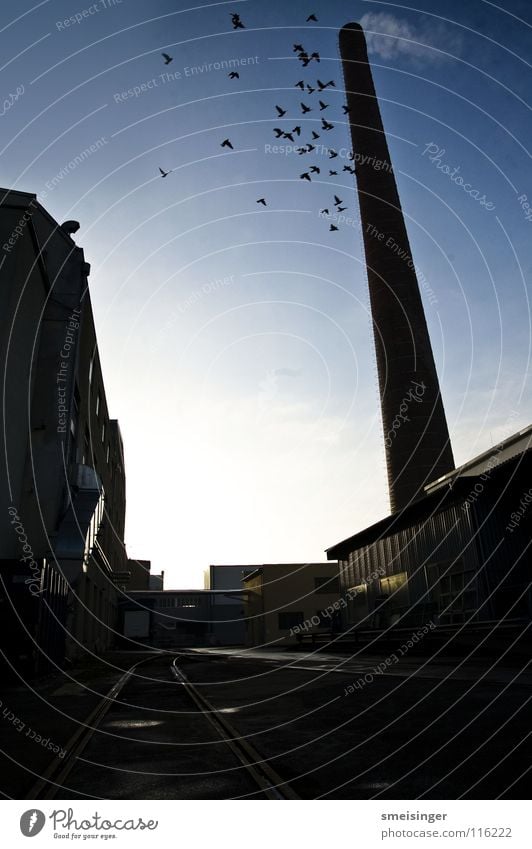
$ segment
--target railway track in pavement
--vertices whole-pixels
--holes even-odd
[[[125,672],[76,731],[65,747],[66,755],[54,760],[29,791],[26,799],[81,798],[219,798],[297,799],[295,792],[268,764],[262,755],[235,730],[224,715],[224,710],[215,708],[188,679],[181,667],[190,657],[185,654],[170,653],[138,661]]]

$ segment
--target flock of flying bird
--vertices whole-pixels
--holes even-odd
[[[324,83],[318,78],[314,86],[300,79],[294,86],[309,96],[317,92],[323,96],[323,92],[330,88],[337,88],[334,79]],[[318,52],[308,53],[302,44],[293,44],[293,50],[304,69],[313,62],[320,63],[320,56]],[[276,139],[287,140],[295,144],[295,137],[301,138],[302,130],[301,125],[297,125],[291,129],[287,131],[278,126],[273,129]],[[313,143],[320,138],[320,134],[316,130],[312,130],[311,140],[295,149],[299,156],[308,155],[315,151],[316,147]],[[320,175],[321,169],[316,165],[311,165],[307,170],[300,174],[300,179],[307,182],[312,182],[312,174]],[[334,124],[328,121],[321,115],[320,133],[328,133],[335,129]],[[246,28],[238,14],[232,13],[231,19],[234,30]],[[335,194],[332,202],[337,212],[344,212],[348,207],[342,206],[343,201]],[[304,116],[313,111],[312,107],[301,101],[299,105],[301,113]],[[223,149],[235,150],[230,138],[226,138],[219,144]],[[278,119],[284,119],[288,110],[275,104]],[[318,98],[318,110],[321,114],[331,105]],[[335,160],[339,154],[332,148],[327,148],[329,160]],[[343,171],[355,174],[355,168],[350,165],[343,165]],[[232,80],[240,78],[239,72],[233,71],[227,75]],[[162,52],[165,64],[169,64],[174,58]],[[314,22],[318,20],[315,14],[310,14],[307,19],[307,23]],[[265,207],[268,203],[263,196],[255,202]],[[329,208],[320,209],[320,215],[330,216]],[[159,167],[161,177],[166,177],[172,171],[165,171]],[[338,176],[338,171],[328,168],[329,176]],[[349,114],[349,109],[347,105],[342,105],[343,115]],[[334,232],[339,229],[335,224],[331,223],[329,230]],[[352,161],[354,157],[351,153],[348,158]]]

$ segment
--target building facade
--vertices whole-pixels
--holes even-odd
[[[13,661],[29,669],[102,651],[113,643],[117,620],[116,585],[127,575],[124,541],[125,505],[125,478],[123,445],[118,422],[109,418],[88,285],[90,267],[71,236],[79,227],[76,221],[59,225],[31,194],[0,190],[0,277],[0,360],[4,403],[0,472],[0,605],[6,614],[0,638]]]
[[[145,590],[149,588],[150,573],[151,567],[151,561],[128,558],[127,569],[129,573],[124,589],[128,592],[132,590]]]
[[[223,645],[243,645],[243,637],[241,643],[223,642],[227,636],[226,622],[217,618],[220,609],[226,607],[226,593],[222,590],[217,591],[193,589],[189,590],[150,590],[132,591],[122,597],[120,601],[123,639],[122,644],[131,649],[141,646],[150,646],[155,648],[188,647],[211,647]],[[243,636],[243,626],[244,590],[230,592],[231,598],[236,594],[238,601],[237,611],[232,606],[233,616],[240,614]],[[234,634],[230,631],[231,639]]]
[[[245,598],[246,645],[268,648],[298,644],[302,635],[315,632],[328,633],[339,628],[338,609],[339,590],[338,563],[324,562],[323,563],[267,564],[253,568],[243,579],[243,586],[247,592]]]
[[[208,584],[210,589],[217,592],[213,597],[212,624],[212,634],[218,645],[243,645],[246,637],[245,616],[242,593],[244,587],[243,580],[254,568],[230,564],[211,564],[209,568],[209,577]],[[223,595],[221,591],[226,591]]]
[[[518,629],[532,618],[530,579],[532,563],[530,520],[532,513],[532,427],[529,427],[427,487],[425,497],[329,549],[327,556],[339,561],[341,593],[348,603],[343,608],[343,630],[371,629],[385,630],[391,627],[413,627],[431,622],[441,629],[459,630],[469,626],[490,628],[513,624]],[[530,515],[526,515],[530,503]]]

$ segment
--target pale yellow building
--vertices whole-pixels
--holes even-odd
[[[304,634],[326,634],[339,629],[339,586],[338,563],[329,561],[317,563],[267,564],[256,567],[243,578],[243,586],[246,591],[246,645],[273,647],[299,643]]]

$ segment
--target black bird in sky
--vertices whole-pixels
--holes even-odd
[[[298,59],[301,60],[303,67],[306,67],[309,63],[311,61],[309,55],[304,51],[299,54]]]
[[[302,155],[308,153],[307,149],[305,148],[300,148],[297,148],[298,155]]]
[[[335,82],[332,80],[326,83],[324,83],[320,80],[318,78],[317,83],[318,87],[320,91],[324,90],[328,87],[335,87]]]
[[[229,139],[225,139],[221,144],[220,146],[229,148],[232,150],[234,149],[232,144],[230,140]]]
[[[344,165],[343,170],[343,171],[348,172],[352,174],[356,174],[355,169],[348,165]]]
[[[308,143],[307,144],[307,152],[311,152],[316,149],[315,148],[312,144]]]
[[[320,138],[319,134],[314,131],[312,131],[312,136],[313,140],[316,140]]]
[[[279,128],[274,128],[273,130],[274,134],[275,132],[276,138],[280,138],[283,134],[283,130]]]
[[[302,80],[295,84],[295,87],[297,87],[303,90],[305,85],[303,80]]]
[[[267,206],[267,204],[265,198],[261,198],[256,201],[257,204],[262,204],[263,206]]]
[[[309,168],[309,172],[312,173],[320,174],[320,170],[319,167],[313,165]]]
[[[291,140],[289,141],[294,142],[294,138],[291,132],[284,132],[283,134],[283,138],[286,139]]]
[[[338,155],[338,153],[332,149],[330,149],[329,152],[329,158],[332,159],[336,158]]]
[[[302,101],[300,104],[302,114],[305,114],[311,111],[312,111],[310,107],[306,106]]]
[[[310,56],[310,60],[314,59],[315,60],[319,63],[320,61],[320,56],[318,52],[313,52]]]
[[[307,22],[317,22],[318,19],[317,18],[315,14],[310,14],[312,15],[309,15],[306,21]]]
[[[285,114],[286,116],[286,110],[282,109],[280,106],[276,105],[275,107],[278,113],[278,117],[282,118]]]
[[[307,92],[310,94],[314,93],[315,89],[308,84],[307,85]]]
[[[346,210],[348,208],[343,206],[338,206],[337,208],[339,212],[342,212]]]
[[[322,126],[323,130],[328,131],[332,130],[335,126],[333,124],[329,123],[323,118],[322,119]]]
[[[334,200],[335,206],[339,206],[343,201],[336,195],[334,195]]]
[[[173,61],[173,57],[169,56],[167,53],[163,53],[161,54],[165,61],[165,65],[167,65],[171,62]]]
[[[332,224],[330,226],[330,231],[338,231],[339,228],[336,226]]]
[[[299,126],[297,126],[293,128],[292,133],[294,133],[299,136],[300,136],[301,132],[301,127]]]
[[[329,104],[324,103],[323,101],[319,100],[320,110],[321,111],[326,110],[324,109],[328,108]]]
[[[320,210],[320,214],[323,214],[330,215],[329,209],[327,208],[323,208],[325,209]]]
[[[304,173],[300,175],[300,179],[304,179],[310,182],[312,181],[310,176],[309,173],[305,172]]]
[[[304,48],[302,45],[298,44],[294,44],[293,47],[293,52],[300,53],[305,53]]]
[[[159,166],[159,170],[161,174],[161,177],[164,178],[170,173],[169,171],[165,171],[160,167]]]
[[[235,71],[228,73],[228,77],[231,79],[239,79],[239,73]]]
[[[337,175],[338,172],[337,172],[333,170],[329,170],[329,176],[333,176]]]
[[[232,13],[231,16],[233,28],[234,30],[242,28],[246,28],[245,27],[240,18],[240,14]]]
[[[350,107],[346,106],[348,105],[343,105],[342,107],[344,115],[345,114],[349,114],[350,112]]]

